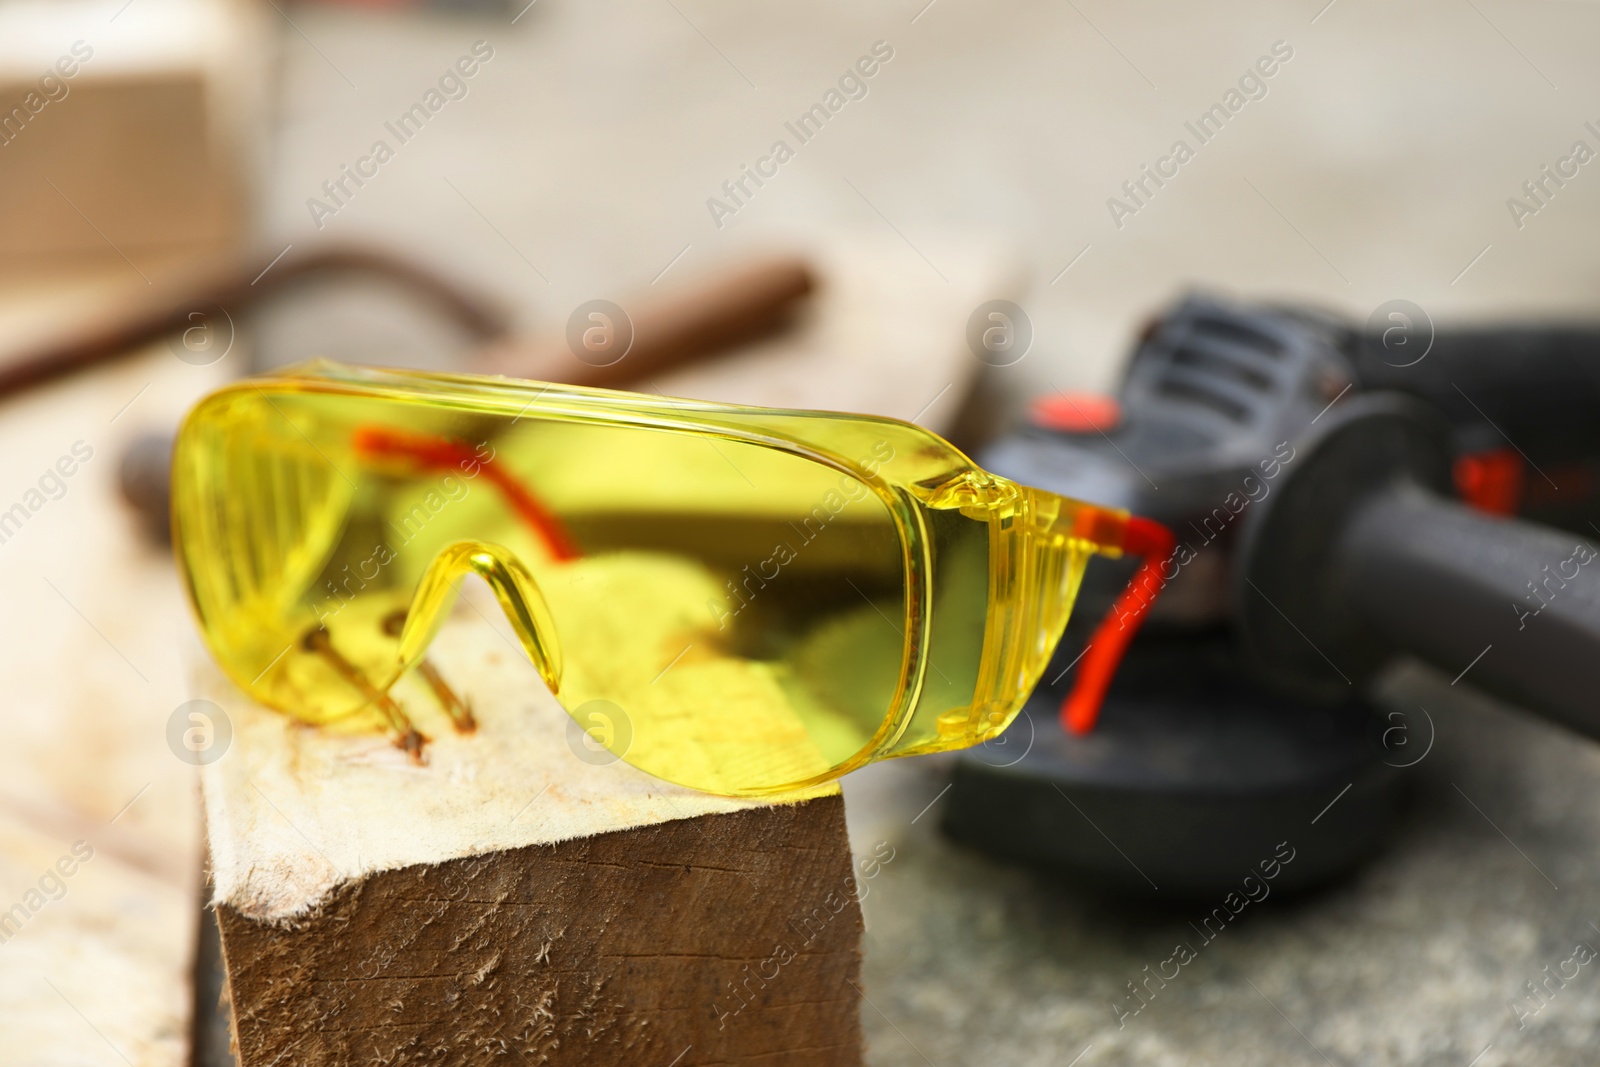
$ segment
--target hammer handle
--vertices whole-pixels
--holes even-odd
[[[791,256],[775,256],[747,263],[662,294],[648,296],[623,309],[631,323],[632,343],[620,357],[603,365],[579,357],[565,336],[536,340],[512,339],[492,345],[479,355],[484,372],[599,387],[621,387],[770,334],[784,326],[802,300],[815,288],[815,276],[806,262]]]

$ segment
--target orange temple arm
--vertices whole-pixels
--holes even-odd
[[[534,494],[495,462],[492,456],[486,459],[464,442],[446,438],[411,434],[380,427],[362,427],[355,431],[352,441],[355,448],[366,455],[408,459],[428,468],[465,470],[474,464],[502,494],[513,510],[545,544],[555,559],[562,561],[578,559],[582,554],[575,541],[562,524]]]

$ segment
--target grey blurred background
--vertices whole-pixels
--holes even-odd
[[[1411,298],[1439,321],[1528,313],[1587,313],[1600,271],[1592,250],[1600,203],[1600,167],[1587,166],[1519,229],[1506,202],[1581,139],[1600,147],[1583,123],[1598,121],[1600,6],[1584,1],[1516,5],[1479,0],[1383,4],[1362,0],[1298,3],[959,3],[760,5],[538,1],[524,10],[516,1],[503,17],[381,19],[355,12],[292,8],[276,29],[285,82],[256,197],[259,240],[266,251],[317,233],[305,204],[478,39],[496,49],[463,100],[449,104],[321,233],[396,242],[514,299],[529,325],[557,323],[582,299],[643,287],[667,268],[687,272],[744,244],[829,229],[876,231],[898,243],[904,272],[936,276],[944,243],[972,236],[1004,246],[1027,273],[1019,300],[1036,324],[1035,351],[1013,370],[1018,389],[1108,385],[1129,336],[1144,316],[1187,285],[1313,301],[1362,317],[1387,299]],[[855,61],[881,39],[895,58],[719,230],[705,202],[767,149]],[[1208,145],[1186,130],[1280,40],[1294,53]],[[1182,138],[1198,151],[1135,215],[1114,223],[1106,202]]]

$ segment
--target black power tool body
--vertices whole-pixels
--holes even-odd
[[[1402,798],[1403,769],[1424,756],[1434,728],[1429,712],[1378,707],[1370,698],[1371,681],[1398,655],[1416,656],[1461,681],[1600,738],[1600,527],[1593,526],[1600,472],[1600,330],[1584,327],[1514,327],[1441,333],[1400,313],[1362,329],[1320,312],[1191,296],[1152,323],[1139,340],[1114,403],[1064,396],[1040,398],[1032,424],[982,451],[982,465],[1021,482],[1124,509],[1167,526],[1178,544],[1161,566],[1161,585],[1088,733],[1066,729],[1057,713],[1087,646],[1125,623],[1132,559],[1092,561],[1068,632],[1044,681],[1004,736],[959,758],[943,825],[949,835],[1000,856],[1070,873],[1118,892],[1195,898],[1225,893],[1283,842],[1310,841],[1278,884],[1308,888],[1344,873],[1377,850]]]

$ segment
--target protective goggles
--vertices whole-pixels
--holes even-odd
[[[475,573],[487,582],[552,695],[617,757],[661,779],[716,793],[751,796],[822,783],[877,759],[967,747],[998,735],[1018,712],[1060,638],[1089,555],[1135,550],[1139,519],[1022,486],[982,471],[941,438],[912,424],[876,417],[746,407],[501,379],[374,370],[320,362],[228,387],[200,402],[181,427],[173,462],[174,546],[205,641],[221,667],[252,698],[301,720],[386,728],[415,754],[423,741],[389,690],[415,668],[460,729],[471,728],[471,711],[425,656],[451,615],[460,579]]]

